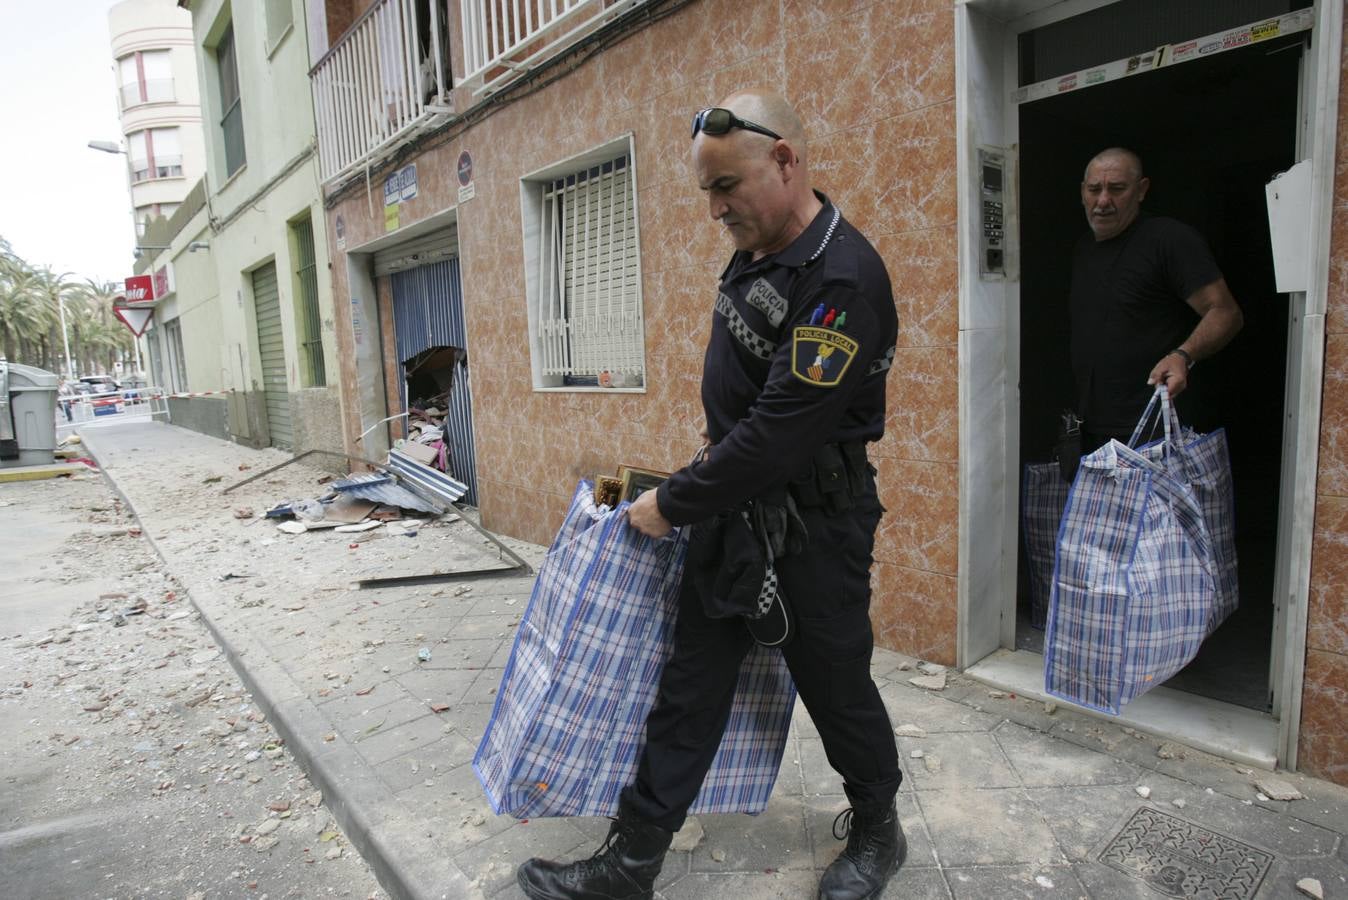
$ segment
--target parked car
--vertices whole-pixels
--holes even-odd
[[[79,382],[90,387],[88,393],[99,394],[107,394],[116,393],[120,388],[116,380],[110,376],[104,375],[92,375],[80,377]]]
[[[147,383],[146,379],[138,375],[130,375],[123,378],[120,383],[124,399],[131,400],[135,400],[142,399],[146,395],[141,393],[141,389],[147,388]]]

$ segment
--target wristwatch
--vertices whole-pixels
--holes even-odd
[[[1186,366],[1186,370],[1191,370],[1195,367],[1196,363],[1188,351],[1178,347],[1171,351],[1171,355],[1179,355],[1185,362]]]

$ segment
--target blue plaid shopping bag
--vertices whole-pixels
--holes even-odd
[[[1028,576],[1031,606],[1031,626],[1039,630],[1045,627],[1052,586],[1056,543],[1060,525],[1071,485],[1063,476],[1061,466],[1055,462],[1026,464],[1023,469],[1021,501],[1021,533],[1028,564]]]
[[[672,650],[678,591],[688,544],[682,532],[654,541],[627,525],[625,503],[614,510],[594,505],[592,485],[582,481],[538,576],[497,694],[495,706],[472,763],[494,811],[520,817],[616,815],[620,791],[633,781],[645,734],[645,717],[654,704],[661,671]],[[742,665],[735,701],[719,751],[691,811],[703,813],[762,812],[779,771],[796,694],[780,652],[756,645]]]
[[[1145,424],[1159,400],[1165,438],[1134,450],[1142,425],[1128,444],[1114,440],[1082,459],[1059,530],[1045,645],[1045,682],[1049,694],[1116,715],[1124,704],[1166,680],[1192,660],[1203,642],[1236,604],[1234,534],[1229,470],[1224,433],[1198,436],[1181,431],[1162,387],[1143,416]]]

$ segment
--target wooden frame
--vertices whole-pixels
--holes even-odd
[[[621,485],[619,496],[619,502],[636,500],[641,494],[656,487],[669,477],[670,473],[636,467],[628,466],[620,466],[618,472]]]

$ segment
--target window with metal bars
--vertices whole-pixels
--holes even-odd
[[[569,171],[550,171],[525,183],[526,192],[535,191],[539,224],[536,245],[526,253],[526,262],[536,269],[529,276],[535,380],[537,387],[643,388],[645,382],[643,325],[635,189],[629,146],[622,153],[582,164]]]
[[[320,387],[326,385],[316,261],[312,223],[309,217],[290,225],[294,238],[297,292],[300,307],[296,319],[299,329],[298,339],[303,350],[305,365],[303,384],[307,387]]]

